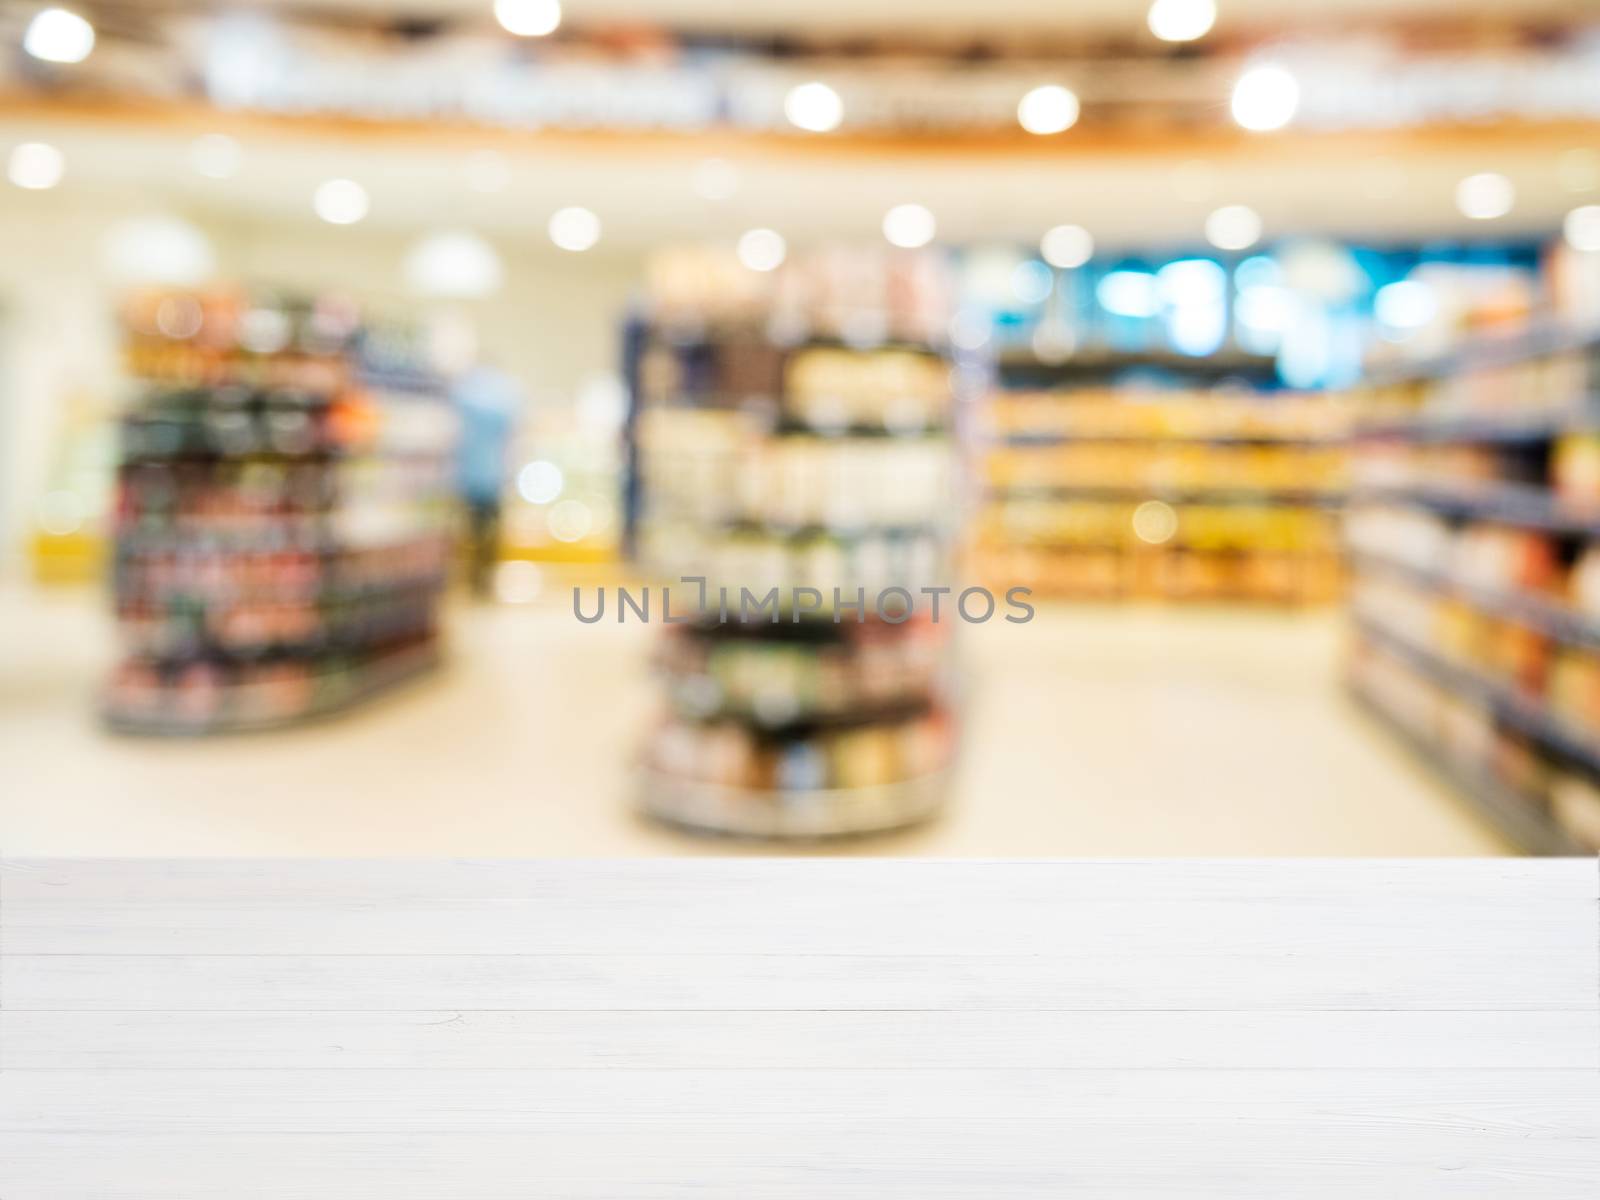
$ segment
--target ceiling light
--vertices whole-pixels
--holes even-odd
[[[1211,30],[1217,17],[1215,0],[1153,0],[1147,15],[1147,23],[1152,33],[1160,40],[1171,42],[1186,42],[1198,39]]]
[[[8,156],[7,173],[10,182],[19,187],[30,190],[44,190],[54,187],[60,182],[64,172],[64,156],[55,146],[38,142],[24,142],[14,147]]]
[[[549,504],[560,496],[565,484],[563,473],[557,464],[546,460],[535,460],[527,463],[518,471],[516,483],[519,494],[531,504]]]
[[[1381,287],[1374,296],[1374,313],[1380,323],[1395,329],[1417,329],[1426,326],[1438,315],[1438,302],[1433,289],[1426,284],[1415,280],[1401,280]]]
[[[1096,288],[1096,299],[1104,310],[1117,315],[1139,318],[1147,318],[1155,315],[1161,306],[1156,277],[1147,271],[1119,270],[1108,273],[1100,280]]]
[[[558,0],[495,0],[494,13],[497,20],[504,29],[515,35],[523,37],[535,37],[546,36],[557,29],[562,20],[562,9]]]
[[[121,282],[139,284],[162,284],[186,287],[200,286],[215,277],[216,267],[212,246],[202,231],[183,219],[170,216],[140,216],[120,220],[107,231],[101,243],[102,261],[109,274]]]
[[[83,61],[91,52],[95,44],[95,32],[92,25],[84,18],[73,12],[59,8],[47,8],[37,13],[27,27],[23,42],[24,50],[34,58],[54,63],[71,64]]]
[[[1484,172],[1465,177],[1456,186],[1455,199],[1458,210],[1469,219],[1480,220],[1494,219],[1505,215],[1511,210],[1515,197],[1514,186],[1506,176],[1493,172]]]
[[[1227,205],[1214,210],[1206,219],[1204,229],[1207,241],[1220,250],[1242,250],[1256,243],[1262,235],[1262,220],[1254,210],[1244,205]]]
[[[552,242],[561,249],[574,252],[581,252],[590,249],[599,241],[601,234],[601,224],[596,214],[586,208],[574,206],[560,209],[550,217],[547,228]]]
[[[196,138],[191,144],[189,150],[190,163],[196,172],[209,178],[224,179],[236,174],[242,162],[242,151],[234,139],[224,134],[214,133]]]
[[[1072,269],[1083,265],[1092,257],[1094,249],[1093,238],[1086,229],[1077,225],[1059,225],[1048,230],[1041,239],[1040,248],[1042,256],[1052,266],[1063,269]]]
[[[1039,135],[1048,135],[1062,132],[1076,123],[1081,108],[1078,99],[1072,91],[1059,85],[1044,85],[1031,90],[1019,101],[1017,112],[1019,122],[1026,131]]]
[[[901,248],[914,249],[924,246],[933,240],[937,229],[935,215],[927,208],[919,204],[901,204],[890,209],[883,218],[882,227],[884,235],[890,243]]]
[[[784,261],[786,254],[786,243],[784,238],[774,230],[763,228],[748,230],[739,239],[737,251],[740,262],[750,270],[764,272],[774,270]]]
[[[415,293],[424,296],[460,299],[481,298],[495,293],[503,283],[504,271],[500,257],[492,245],[471,231],[446,231],[429,235],[415,244],[407,254],[403,268],[408,287]]]
[[[828,132],[838,127],[843,118],[843,103],[837,92],[826,84],[813,81],[794,86],[787,94],[784,101],[784,111],[788,120],[797,127],[813,132]]]
[[[1271,64],[1255,67],[1245,72],[1234,85],[1231,101],[1231,111],[1236,122],[1245,129],[1255,131],[1269,131],[1282,128],[1291,121],[1299,105],[1300,91],[1298,82],[1288,70],[1280,66]]]
[[[1588,252],[1600,252],[1600,205],[1585,205],[1574,209],[1567,214],[1563,223],[1564,236],[1569,245],[1576,250]]]
[[[1144,502],[1137,507],[1132,518],[1132,526],[1137,537],[1148,544],[1159,545],[1169,541],[1177,534],[1179,522],[1176,510],[1163,501],[1151,500]]]
[[[1165,265],[1156,273],[1158,293],[1165,302],[1176,307],[1199,306],[1223,302],[1226,292],[1227,274],[1220,264],[1209,259],[1178,259]]]
[[[370,205],[367,191],[359,184],[349,179],[331,179],[320,184],[314,193],[313,206],[315,213],[323,220],[335,225],[349,225],[359,222],[368,214]]]

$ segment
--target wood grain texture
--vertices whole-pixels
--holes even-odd
[[[248,1196],[367,1200],[653,1200],[658,1197],[803,1198],[1218,1197],[1593,1197],[1600,1177],[1600,876],[1594,861],[1291,862],[324,862],[47,860],[0,863],[0,1196],[7,1200],[203,1200]]]

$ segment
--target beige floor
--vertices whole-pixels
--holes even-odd
[[[652,700],[643,662],[652,630],[578,625],[565,607],[460,609],[452,620],[453,665],[442,675],[333,722],[289,732],[193,742],[123,739],[102,733],[92,715],[93,690],[111,655],[111,631],[94,596],[0,591],[0,851],[24,855],[506,855],[593,856],[753,852],[751,847],[693,840],[634,820],[629,811],[629,754]],[[833,852],[965,856],[1461,855],[1506,853],[1508,848],[1345,702],[1336,685],[1340,627],[1333,617],[1274,613],[1071,609],[1045,610],[1028,626],[995,625],[963,631],[972,680],[968,744],[954,806],[945,820],[905,835],[832,847]]]

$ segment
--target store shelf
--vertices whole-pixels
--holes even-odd
[[[1555,856],[1587,854],[1586,850],[1551,821],[1532,800],[1522,797],[1486,773],[1453,758],[1429,736],[1414,729],[1371,693],[1354,682],[1347,684],[1347,693],[1355,704],[1409,752],[1413,758],[1441,777],[1492,826],[1524,853]]]
[[[1533,359],[1600,346],[1600,330],[1575,328],[1546,321],[1504,331],[1482,330],[1463,340],[1458,347],[1442,354],[1410,361],[1398,360],[1371,364],[1366,370],[1366,381],[1374,387],[1450,378],[1468,371],[1512,366]]]
[[[624,338],[624,370],[633,400],[627,422],[630,544],[635,558],[670,576],[703,576],[709,593],[776,595],[778,612],[798,616],[801,590],[818,592],[810,620],[775,623],[709,600],[720,619],[663,633],[659,670],[667,702],[643,756],[641,808],[655,819],[694,831],[777,839],[848,835],[895,828],[933,814],[943,791],[922,777],[950,759],[957,734],[950,638],[920,614],[905,621],[839,624],[826,618],[835,588],[851,601],[858,586],[869,609],[892,588],[926,609],[923,587],[952,584],[957,474],[955,373],[937,347],[910,335],[948,327],[941,258],[882,253],[838,258],[821,253],[788,259],[771,295],[726,320],[728,297],[706,296],[707,319],[682,321],[683,296],[654,307],[656,322],[634,318]],[[823,335],[838,319],[841,288],[892,335],[866,342]],[[763,311],[775,296],[789,297],[808,313],[810,337],[781,337],[787,311]],[[862,306],[863,286],[879,303]]]
[[[1102,443],[1110,445],[1138,445],[1161,444],[1234,446],[1276,446],[1313,448],[1343,446],[1348,439],[1323,436],[1302,436],[1268,433],[1207,434],[1201,433],[1133,433],[1052,431],[992,433],[985,440],[988,445],[1004,447],[1045,447],[1087,443]]]
[[[1349,497],[1352,504],[1381,504],[1418,505],[1445,516],[1513,525],[1558,533],[1600,538],[1600,508],[1580,507],[1563,503],[1547,488],[1534,484],[1495,483],[1473,485],[1467,488],[1449,488],[1434,486],[1398,487],[1354,487]]]
[[[1169,372],[1185,379],[1219,379],[1240,375],[1262,381],[1276,379],[1277,365],[1274,356],[1249,354],[1238,350],[1226,350],[1207,356],[1195,357],[1164,349],[1121,350],[1113,348],[1097,348],[1081,351],[1062,358],[1044,358],[1027,347],[1013,346],[1002,349],[996,357],[996,364],[1003,376],[1011,379],[1023,374],[1031,378],[1077,381],[1086,378],[1108,378],[1138,370]]]
[[[1491,712],[1495,718],[1561,758],[1590,773],[1600,776],[1600,742],[1547,710],[1544,705],[1516,693],[1514,689],[1472,669],[1453,662],[1371,618],[1357,612],[1354,625],[1362,639],[1409,665],[1413,670],[1455,694],[1468,697]]]
[[[953,771],[948,768],[928,775],[889,784],[854,788],[789,790],[732,788],[688,779],[645,768],[640,775],[640,807],[650,817],[695,833],[737,838],[823,840],[854,837],[911,827],[934,817],[946,804]]]
[[[1034,497],[1121,501],[1157,500],[1175,504],[1226,504],[1331,508],[1344,504],[1344,493],[1287,489],[1218,487],[1106,486],[1063,484],[1009,484],[988,486],[984,494],[991,499],[1010,499]]]
[[[1600,620],[1584,616],[1557,602],[1528,593],[1518,593],[1474,585],[1444,572],[1421,567],[1371,552],[1351,551],[1350,562],[1355,569],[1386,574],[1463,601],[1486,613],[1524,625],[1563,643],[1600,649]]]
[[[408,682],[439,669],[443,661],[438,645],[431,643],[378,656],[359,667],[356,682],[339,689],[323,689],[327,697],[292,713],[257,716],[230,715],[224,718],[182,719],[160,711],[143,714],[103,701],[100,717],[107,728],[117,733],[145,736],[183,738],[270,732],[320,721],[359,707]]]
[[[344,710],[437,662],[438,609],[450,556],[446,533],[457,423],[443,380],[427,373],[425,345],[417,328],[363,324],[349,305],[219,289],[207,292],[137,293],[125,311],[125,359],[137,385],[134,400],[121,418],[114,512],[113,591],[123,653],[101,704],[107,724],[123,732],[177,736],[271,729]],[[274,313],[284,335],[271,351],[251,347],[246,324],[255,313]],[[154,317],[167,305],[194,312],[193,327],[170,337]]]
[[[764,737],[780,740],[807,737],[817,733],[872,725],[893,724],[912,720],[932,712],[937,702],[929,690],[920,695],[897,701],[856,705],[837,711],[800,710],[782,715],[761,711],[759,707],[741,704],[717,706],[708,711],[681,702],[677,695],[669,692],[677,715],[692,722],[708,724],[732,720],[753,727]]]
[[[1555,411],[1496,414],[1459,414],[1423,415],[1401,420],[1386,420],[1357,424],[1352,436],[1356,440],[1406,440],[1434,443],[1499,443],[1508,445],[1539,444],[1569,433],[1600,433],[1600,413],[1593,403]]]

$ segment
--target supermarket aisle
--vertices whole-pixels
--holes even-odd
[[[96,596],[49,599],[14,591],[0,594],[0,755],[7,786],[0,788],[0,845],[10,854],[627,855],[747,850],[734,844],[697,842],[638,822],[627,811],[629,759],[652,702],[644,667],[653,629],[577,626],[564,608],[459,610],[452,631],[454,663],[442,676],[322,726],[198,743],[110,738],[91,719],[92,692],[110,656],[109,632]],[[966,856],[1487,854],[1506,848],[1344,701],[1335,684],[1339,631],[1335,617],[1269,613],[1044,609],[1033,624],[964,629],[964,652],[972,667],[971,726],[957,807],[944,822],[905,835],[839,847],[846,852]]]

